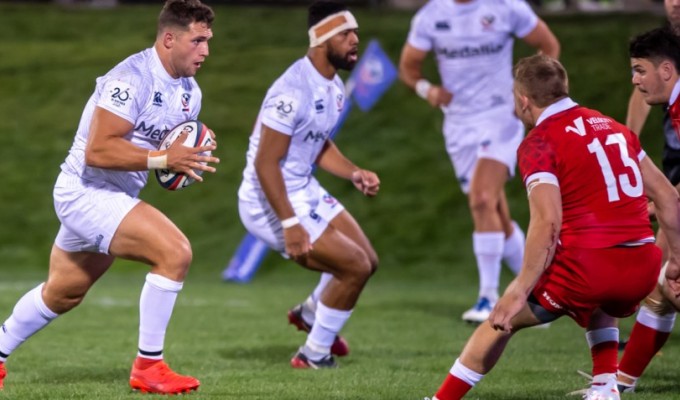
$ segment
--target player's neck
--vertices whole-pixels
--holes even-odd
[[[169,60],[169,55],[168,53],[161,43],[156,42],[154,46],[157,54],[161,63],[161,64],[170,77],[174,79],[178,79],[179,75],[174,69],[171,64]]]
[[[320,49],[314,48],[310,48],[307,55],[315,69],[325,78],[331,81],[337,72],[336,68],[330,63],[326,55]]]

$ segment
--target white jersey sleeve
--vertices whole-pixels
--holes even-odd
[[[432,50],[433,46],[431,34],[427,31],[427,21],[423,14],[422,10],[413,17],[411,23],[411,27],[408,35],[407,42],[409,45],[420,50],[428,52]]]
[[[149,92],[141,76],[136,74],[129,74],[123,77],[103,77],[102,88],[98,98],[95,102],[96,106],[104,109],[124,119],[134,125],[146,101],[146,98],[142,99],[143,94]]]
[[[523,38],[533,31],[537,25],[539,20],[538,16],[537,16],[525,0],[510,0],[509,5],[513,11],[511,14],[511,23],[512,29],[516,37]]]
[[[296,91],[286,90],[279,85],[273,87],[266,98],[262,107],[261,122],[265,125],[279,132],[289,135],[293,135],[296,127],[299,123],[301,118],[300,115],[304,101],[301,94]]]

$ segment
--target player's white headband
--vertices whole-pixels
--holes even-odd
[[[320,45],[336,34],[349,29],[358,29],[358,24],[354,16],[349,11],[345,10],[328,16],[320,21],[309,29],[310,47],[315,47]]]

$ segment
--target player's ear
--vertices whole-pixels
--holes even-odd
[[[172,47],[176,37],[175,33],[171,30],[164,30],[161,34],[161,35],[163,46],[167,49],[173,48]]]
[[[519,94],[518,98],[520,103],[520,109],[522,112],[526,112],[529,109],[530,103],[529,97],[522,94]]]
[[[660,63],[658,70],[660,76],[663,81],[669,81],[675,77],[673,76],[677,77],[678,73],[673,63],[669,60],[665,60]]]

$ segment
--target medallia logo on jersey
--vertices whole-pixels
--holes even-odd
[[[189,103],[191,98],[191,95],[188,93],[184,93],[181,95],[181,99],[182,111],[184,112],[188,112],[190,111],[189,107]]]
[[[304,139],[304,142],[312,141],[314,142],[325,141],[328,136],[328,134],[320,131],[316,132],[314,132],[310,130],[306,135]]]
[[[336,101],[337,111],[341,113],[344,107],[344,97],[342,94],[338,94],[336,98]]]
[[[486,15],[481,18],[481,22],[482,28],[485,31],[490,31],[494,30],[493,24],[495,20],[495,16],[493,15]]]
[[[162,97],[162,93],[160,92],[154,92],[153,101],[153,105],[156,106],[162,106],[163,102]]]
[[[489,44],[484,44],[478,47],[465,46],[460,48],[446,49],[448,48],[437,48],[436,51],[437,54],[449,59],[463,58],[467,58],[492,55],[501,52],[504,46],[504,43],[487,43]]]
[[[144,136],[150,139],[159,141],[163,139],[169,131],[168,127],[163,129],[158,129],[152,124],[148,128],[143,120],[139,125],[137,125],[134,129],[139,132]]]

